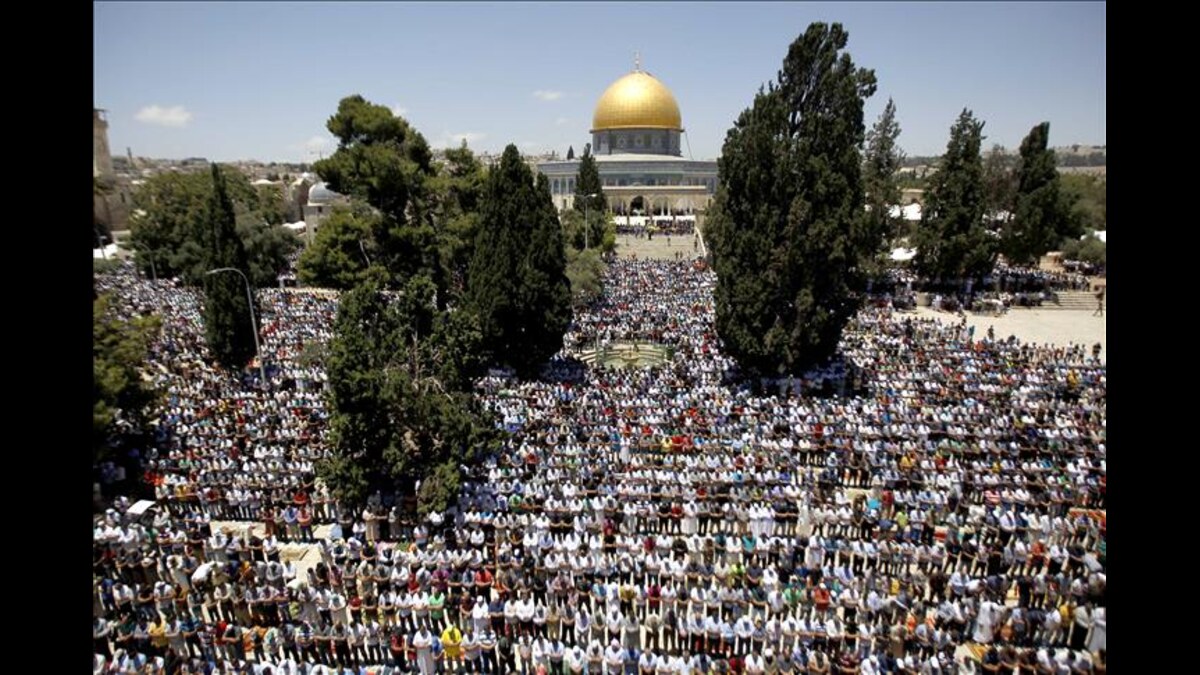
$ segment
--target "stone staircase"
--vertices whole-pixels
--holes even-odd
[[[1059,291],[1057,295],[1057,302],[1045,302],[1039,307],[1023,308],[1014,306],[1010,309],[1064,310],[1087,311],[1095,311],[1097,304],[1094,294],[1089,291]]]

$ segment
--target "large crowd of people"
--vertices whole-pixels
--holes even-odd
[[[150,369],[166,397],[141,476],[160,506],[139,517],[121,499],[96,519],[93,551],[95,673],[565,673],[661,675],[711,673],[1104,673],[1106,654],[1106,372],[1094,352],[1082,346],[1032,346],[871,305],[845,331],[840,363],[802,377],[745,382],[713,330],[712,272],[692,262],[618,260],[607,267],[604,296],[577,316],[547,377],[529,382],[494,374],[476,381],[476,394],[507,434],[501,453],[468,470],[456,507],[416,521],[388,494],[353,512],[336,503],[313,469],[329,453],[318,346],[330,337],[337,299],[332,293],[260,290],[267,387],[252,368],[238,379],[207,364],[197,293],[165,281],[145,282],[126,269],[99,278],[123,315],[157,312],[165,318]],[[655,368],[579,368],[571,354],[614,341],[667,344],[672,358]],[[854,396],[829,383],[855,377]]]

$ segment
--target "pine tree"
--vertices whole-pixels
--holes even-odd
[[[857,309],[865,284],[864,263],[878,254],[882,241],[865,222],[861,148],[864,138],[863,101],[875,91],[874,71],[858,68],[844,51],[848,36],[840,24],[815,23],[792,43],[777,80],[757,95],[751,108],[744,111],[727,135],[719,165],[719,189],[706,226],[718,280],[716,288],[716,327],[728,350],[745,369],[761,373],[801,372],[832,355],[845,325]]]
[[[991,149],[983,158],[983,182],[985,210],[985,219],[991,227],[1001,226],[1011,219],[1015,204],[1017,183],[1014,168],[1014,162],[1003,146],[995,143]]]
[[[433,176],[432,153],[424,137],[388,107],[367,102],[362,96],[354,95],[340,100],[337,113],[328,120],[327,128],[340,144],[334,155],[314,163],[314,168],[333,191],[362,200],[378,211],[381,217],[374,222],[372,238],[378,261],[390,274],[390,288],[400,288],[411,277],[423,274],[433,279],[439,288],[439,302],[443,302],[448,276],[441,265],[428,185]]]
[[[478,316],[486,352],[495,360],[510,364],[523,374],[530,374],[562,347],[562,339],[571,317],[569,284],[566,277],[562,232],[553,204],[547,179],[540,174],[536,184],[528,165],[523,162],[514,144],[505,149],[499,165],[489,172],[480,225],[467,284],[467,300]]]
[[[330,342],[326,359],[328,380],[327,395],[331,412],[330,427],[334,452],[320,468],[322,474],[340,498],[352,503],[361,502],[376,489],[394,488],[394,477],[383,464],[383,454],[394,442],[388,399],[389,393],[387,367],[397,348],[398,334],[394,316],[388,311],[387,302],[378,284],[368,281],[341,296],[334,328],[334,337]]]
[[[996,238],[985,227],[985,197],[982,162],[980,152],[984,122],[975,119],[971,111],[964,109],[950,132],[950,139],[939,169],[933,177],[915,239],[917,251],[916,266],[924,275],[932,279],[946,281],[981,278],[993,268],[997,251]]]
[[[158,316],[137,317],[126,320],[117,317],[111,308],[111,297],[107,293],[93,300],[93,460],[99,461],[110,456],[114,450],[119,450],[123,444],[116,438],[128,433],[136,437],[148,429],[150,414],[161,393],[143,377],[151,347],[159,335],[161,321]]]
[[[442,266],[447,272],[450,294],[454,298],[460,297],[463,292],[467,272],[472,258],[474,241],[477,231],[483,191],[486,180],[486,169],[467,146],[465,140],[458,149],[446,149],[445,160],[432,183],[431,191],[435,196],[436,223]]]
[[[245,283],[241,274],[229,272],[204,275],[205,302],[204,309],[206,336],[210,352],[217,362],[229,368],[239,369],[246,367],[255,353],[255,336]],[[236,230],[234,207],[228,193],[225,177],[217,165],[212,164],[213,190],[208,204],[206,229],[208,233],[204,268],[209,271],[225,268],[232,268],[246,274],[249,270],[248,257],[243,243]]]
[[[870,226],[878,230],[885,238],[896,233],[895,219],[890,217],[890,207],[900,206],[901,194],[896,175],[905,156],[896,142],[901,131],[895,116],[896,110],[893,100],[889,98],[887,105],[874,127],[867,134],[866,158],[863,177],[867,200],[870,210],[868,220]]]
[[[1072,204],[1060,187],[1060,180],[1054,151],[1048,148],[1049,122],[1044,122],[1032,128],[1021,144],[1020,159],[1016,175],[1015,211],[1004,232],[1001,249],[1010,262],[1021,264],[1033,264],[1047,252],[1057,247],[1064,238],[1081,236],[1082,230],[1079,220],[1072,212]]]
[[[460,467],[495,449],[495,429],[467,390],[478,333],[467,314],[437,310],[434,283],[422,275],[410,279],[392,301],[377,282],[369,281],[343,295],[328,352],[330,423],[333,445],[332,455],[317,467],[343,504],[360,505],[375,491],[418,496],[418,511],[444,510],[458,494]]]

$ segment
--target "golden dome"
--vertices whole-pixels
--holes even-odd
[[[617,80],[604,92],[596,106],[593,119],[593,131],[612,129],[639,128],[682,130],[680,110],[674,96],[666,86],[649,74],[641,71],[635,71]]]

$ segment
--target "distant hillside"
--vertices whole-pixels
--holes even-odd
[[[1058,162],[1059,167],[1093,167],[1106,166],[1106,146],[1093,146],[1073,145],[1054,148]]]
[[[1060,167],[1099,167],[1106,166],[1106,145],[1095,146],[1087,145],[1072,145],[1053,148]],[[910,156],[903,159],[902,166],[907,168],[932,167],[940,163],[940,156]],[[1005,149],[1005,154],[1015,157],[1020,153],[1015,149]],[[986,148],[983,152],[985,156],[992,151]]]

